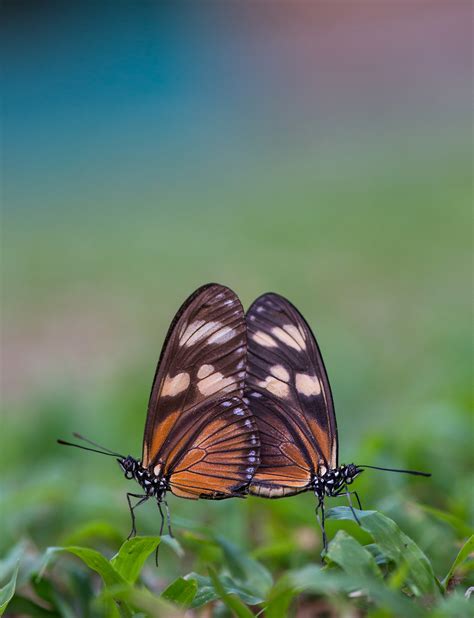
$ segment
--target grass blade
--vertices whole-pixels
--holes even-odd
[[[474,551],[474,535],[468,539],[459,552],[450,569],[446,576],[442,582],[442,586],[446,591],[449,587],[450,582],[454,575],[457,569],[467,560]]]

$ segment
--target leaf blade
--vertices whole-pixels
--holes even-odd
[[[160,537],[134,537],[124,542],[115,556],[110,561],[110,563],[117,573],[129,584],[134,584],[138,578],[145,562],[151,553],[156,550],[160,542]]]
[[[0,590],[0,615],[1,617],[4,613],[15,592],[19,566],[18,562],[15,568],[10,579]]]

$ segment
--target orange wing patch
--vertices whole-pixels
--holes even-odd
[[[182,493],[190,494],[184,497],[229,497],[235,494],[251,481],[259,463],[259,440],[255,420],[244,403],[237,398],[222,401],[216,406],[200,412],[201,425],[177,462],[170,462],[169,471],[169,481],[172,492],[183,497]]]

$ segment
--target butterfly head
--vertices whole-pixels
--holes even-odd
[[[340,466],[339,470],[344,480],[344,484],[349,484],[353,482],[353,481],[363,470],[354,464],[350,464],[348,465],[344,465]]]
[[[327,496],[337,496],[340,492],[344,490],[345,486],[351,483],[363,470],[352,463],[348,465],[342,465],[337,468],[327,470],[324,466],[322,475],[321,472],[313,478],[313,488],[316,495],[320,498]]]
[[[117,458],[118,463],[124,472],[125,478],[130,479],[136,478],[136,475],[139,467],[139,462],[131,456]]]

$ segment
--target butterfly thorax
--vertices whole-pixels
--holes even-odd
[[[117,460],[124,472],[126,479],[135,479],[143,489],[147,496],[155,496],[160,497],[169,489],[167,480],[161,475],[157,475],[150,471],[149,469],[142,466],[140,461],[130,456]]]
[[[327,496],[336,496],[340,493],[342,493],[346,485],[350,484],[358,474],[359,474],[363,471],[354,464],[347,465],[342,465],[337,468],[331,469],[322,468],[319,473],[314,476],[312,485],[316,496],[321,499]]]

